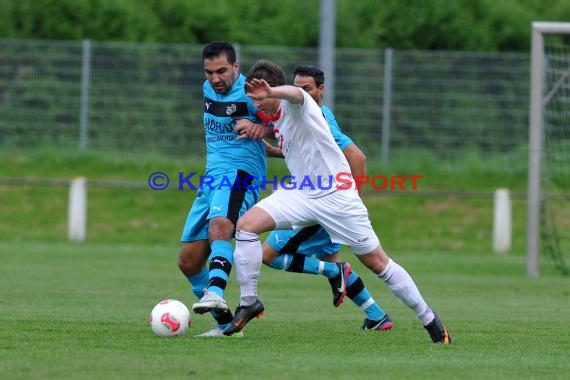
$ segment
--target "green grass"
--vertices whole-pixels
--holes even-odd
[[[373,158],[369,158],[369,175],[423,175],[417,182],[419,190],[488,192],[485,196],[467,197],[459,195],[424,195],[420,192],[408,191],[396,195],[391,191],[375,191],[368,186],[365,193],[365,201],[370,211],[372,221],[387,250],[396,252],[403,249],[465,252],[487,252],[491,248],[493,211],[492,191],[501,186],[507,186],[516,192],[524,191],[526,181],[521,175],[497,171],[494,165],[488,171],[483,164],[463,163],[467,169],[462,171],[458,163],[439,168],[431,161],[421,157],[398,161],[388,168],[377,166]],[[89,181],[106,180],[121,180],[142,184],[142,189],[103,188],[90,186],[88,190],[88,214],[87,237],[90,242],[164,244],[178,241],[187,212],[195,196],[195,192],[170,190],[154,191],[146,187],[148,176],[155,171],[165,172],[176,182],[177,173],[203,172],[203,159],[189,158],[185,160],[145,159],[130,159],[92,154],[41,152],[30,154],[0,154],[0,177],[35,178],[59,178],[68,179],[85,175]],[[0,239],[21,241],[34,240],[62,242],[66,240],[68,188],[63,186],[12,186],[0,185]],[[526,199],[514,198],[513,203],[513,254],[524,254],[526,219]],[[284,175],[286,171],[282,161],[270,160],[269,174]]]
[[[524,257],[483,254],[402,251],[393,257],[412,274],[428,302],[437,309],[453,334],[454,343],[448,347],[433,344],[411,311],[398,301],[381,282],[346,253],[375,297],[395,321],[395,328],[387,333],[359,331],[363,313],[348,300],[338,310],[332,306],[329,286],[324,278],[262,269],[260,295],[266,306],[265,318],[252,321],[243,339],[199,339],[192,336],[208,329],[212,320],[206,315],[193,315],[193,325],[189,336],[171,339],[154,337],[148,325],[148,315],[154,304],[163,298],[178,298],[189,306],[195,301],[187,283],[176,267],[177,244],[159,246],[124,244],[79,244],[36,242],[0,242],[0,310],[0,379],[331,379],[520,379],[565,378],[570,371],[567,357],[570,347],[568,336],[570,292],[567,279],[545,267],[539,280],[524,277]],[[234,306],[238,295],[235,282],[231,281],[227,296]]]
[[[72,178],[78,176],[85,176],[89,179],[99,180],[104,179],[127,180],[146,184],[148,176],[155,171],[162,171],[173,177],[179,172],[187,173],[193,171],[203,173],[204,158],[200,156],[189,156],[184,158],[170,159],[150,155],[141,157],[127,157],[115,154],[95,153],[81,154],[73,152],[42,148],[35,151],[12,151],[0,153],[0,177],[52,178]],[[441,160],[432,154],[413,151],[406,154],[401,153],[393,157],[389,166],[384,168],[379,157],[368,157],[367,163],[369,176],[383,175],[387,177],[394,175],[422,175],[417,181],[419,190],[492,191],[499,187],[506,187],[517,192],[526,191],[527,177],[526,161],[519,156],[506,158],[499,156],[486,157],[473,153],[468,154],[461,158]],[[288,174],[283,159],[268,159],[268,176]]]
[[[437,309],[455,337],[451,347],[433,345],[415,316],[347,252],[343,253],[397,325],[390,333],[360,332],[363,313],[348,301],[338,310],[333,307],[328,283],[322,278],[263,269],[259,292],[266,306],[266,317],[251,322],[244,339],[196,339],[193,335],[210,329],[210,317],[194,315],[191,335],[167,340],[153,336],[147,322],[151,308],[163,298],[178,298],[189,306],[195,301],[187,283],[176,267],[179,235],[195,193],[188,191],[88,187],[88,242],[74,245],[66,242],[68,188],[60,186],[0,186],[0,379],[375,379],[442,378],[457,379],[565,378],[570,369],[568,336],[570,293],[567,279],[554,270],[548,258],[542,258],[540,279],[525,277],[525,199],[513,199],[513,248],[509,255],[491,254],[492,196],[424,195],[408,192],[403,195],[367,190],[365,198],[374,226],[389,254],[410,271],[428,302]],[[90,180],[120,180],[145,184],[151,172],[162,171],[174,177],[179,172],[202,171],[202,159],[170,160],[151,158],[139,159],[41,150],[37,152],[0,154],[0,177],[67,179],[84,175]],[[420,174],[419,190],[491,192],[498,187],[507,187],[516,192],[524,192],[527,184],[523,170],[503,171],[505,164],[497,160],[494,166],[475,154],[460,162],[442,164],[429,156],[413,155],[395,161],[385,169],[369,158],[369,175]],[[271,161],[269,174],[286,174],[281,161]],[[232,276],[227,295],[234,307],[238,290]]]
[[[491,248],[493,211],[492,195],[486,198],[466,198],[451,196],[395,196],[367,194],[365,200],[370,212],[373,223],[387,249],[450,250],[459,252],[466,251],[486,252]],[[165,244],[178,241],[189,208],[194,197],[194,192],[184,191],[165,191],[89,188],[88,193],[88,210],[87,239],[92,242]],[[0,186],[0,198],[2,202],[0,209],[0,240],[19,240],[65,241],[67,234],[67,205],[68,189],[60,187],[22,186]],[[524,252],[526,220],[526,201],[515,199],[513,203],[513,252],[520,254]]]

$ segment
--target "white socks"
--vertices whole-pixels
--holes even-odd
[[[259,237],[259,235],[239,230],[236,230],[236,245],[234,253],[234,263],[236,270],[236,277],[240,287],[240,306],[250,306],[257,298],[257,290],[258,280],[262,263],[262,246]]]
[[[416,285],[411,277],[406,270],[391,259],[390,259],[384,271],[377,275],[388,285],[390,289],[400,300],[414,311],[424,326],[434,320],[434,314],[421,295]]]

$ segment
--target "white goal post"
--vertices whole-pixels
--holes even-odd
[[[548,34],[570,34],[570,22],[532,22],[532,31],[531,66],[530,93],[529,136],[528,194],[527,239],[527,262],[526,267],[528,277],[539,277],[539,259],[541,232],[540,231],[541,225],[542,179],[541,174],[544,144],[544,107],[548,102],[548,96],[545,100],[545,72],[546,66],[544,36]],[[562,81],[569,80],[563,77]]]

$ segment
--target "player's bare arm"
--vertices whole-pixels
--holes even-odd
[[[344,154],[349,164],[353,177],[366,176],[367,172],[366,167],[366,157],[365,155],[356,144],[352,143],[343,150],[343,154]],[[359,196],[363,196],[363,186],[361,185],[358,189]]]
[[[302,90],[294,86],[288,85],[272,87],[264,80],[255,78],[248,82],[246,82],[247,94],[245,94],[254,100],[259,101],[268,98],[276,98],[286,100],[294,104],[303,104],[304,99]]]
[[[265,146],[266,151],[266,155],[267,157],[284,158],[284,156],[280,148],[276,146],[273,145],[264,139],[263,141]]]

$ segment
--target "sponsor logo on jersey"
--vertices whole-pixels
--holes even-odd
[[[236,104],[232,104],[228,106],[227,105],[226,111],[226,115],[230,116],[234,113],[236,112],[237,108]]]

